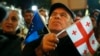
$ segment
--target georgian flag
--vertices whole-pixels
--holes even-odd
[[[75,46],[81,55],[85,55],[89,53],[94,54],[97,49],[99,44],[98,43],[94,35],[92,23],[89,17],[90,16],[87,16],[83,18],[79,21],[74,24],[68,28],[66,29],[67,33],[70,37]]]

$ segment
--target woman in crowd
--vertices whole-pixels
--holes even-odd
[[[0,31],[0,56],[21,56],[21,43],[22,41],[20,37],[18,36],[17,35],[19,27],[20,21],[20,15],[18,11],[17,10],[13,10],[9,9],[8,11],[7,9],[8,14],[6,18],[2,21],[1,27],[2,29]]]

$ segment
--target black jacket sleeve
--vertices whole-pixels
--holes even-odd
[[[26,44],[23,50],[22,51],[22,56],[36,56],[35,52],[35,48],[37,48],[41,42],[43,36],[40,36],[39,38],[35,40],[30,43]]]

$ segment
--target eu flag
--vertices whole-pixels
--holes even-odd
[[[39,38],[39,34],[41,33],[45,26],[45,25],[42,20],[42,19],[37,11],[35,12],[34,13],[34,17],[31,24],[27,35],[25,40],[25,44],[29,43]]]

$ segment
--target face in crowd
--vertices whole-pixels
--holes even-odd
[[[42,9],[39,11],[42,16],[46,17],[46,11],[43,9]]]
[[[34,17],[33,12],[25,12],[24,15],[24,19],[27,24],[31,24],[33,17]]]
[[[11,33],[15,33],[18,28],[19,22],[19,20],[18,11],[12,10],[10,11],[9,12],[9,13],[7,17],[7,18],[4,19],[2,23],[2,28],[4,32]]]
[[[54,10],[51,15],[49,21],[48,28],[49,28],[51,32],[53,32],[57,33],[66,28],[70,26],[73,22],[72,18],[71,18],[69,13],[68,13],[62,8],[58,8]]]

